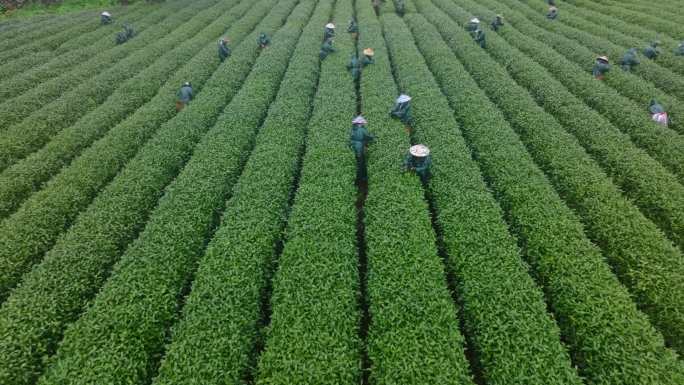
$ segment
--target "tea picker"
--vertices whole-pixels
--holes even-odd
[[[681,42],[680,42],[675,50],[675,55],[678,56],[684,56],[684,41],[683,41]]]
[[[102,25],[106,25],[110,24],[113,20],[111,15],[109,12],[105,11],[101,13],[101,23]]]
[[[607,56],[600,56],[596,58],[595,63],[592,70],[592,73],[595,79],[599,80],[603,80],[607,72],[609,72],[611,67]]]
[[[333,46],[333,39],[331,38],[325,41],[322,45],[319,52],[319,57],[321,61],[325,59],[329,54],[334,52],[336,51],[334,47]]]
[[[261,32],[258,37],[257,40],[258,45],[260,49],[266,48],[269,44],[270,46],[271,41],[267,34],[263,32]]]
[[[554,20],[557,18],[558,14],[558,8],[554,6],[550,6],[548,12],[546,16],[549,20]]]
[[[649,111],[651,115],[652,120],[657,123],[667,127],[670,121],[669,120],[668,115],[663,106],[654,99],[651,99],[649,106]]]
[[[644,56],[652,60],[656,59],[659,54],[660,54],[660,50],[658,46],[660,42],[658,40],[654,40],[654,41],[645,47],[643,51]]]
[[[625,54],[622,59],[620,63],[622,69],[626,71],[630,71],[632,69],[636,66],[640,64],[637,55],[637,48],[630,48]]]
[[[422,144],[417,144],[409,148],[409,152],[404,159],[404,170],[414,172],[419,175],[423,183],[427,183],[430,175],[431,160],[430,151],[428,147]]]
[[[396,100],[394,105],[390,113],[392,117],[400,119],[405,126],[407,133],[411,134],[411,123],[412,119],[411,114],[411,107],[410,105],[411,97],[405,94],[401,94]]]
[[[491,23],[491,27],[496,33],[503,25],[504,27],[503,18],[501,15],[496,15],[492,22]]]
[[[483,30],[479,29],[474,33],[473,40],[482,48],[486,48],[485,33]]]
[[[220,61],[222,62],[231,55],[231,50],[228,45],[231,42],[226,38],[221,38],[218,43],[218,53]]]
[[[362,67],[364,67],[370,64],[374,64],[374,50],[371,48],[366,48],[362,51],[364,56],[362,60]]]
[[[190,103],[194,96],[192,87],[190,82],[185,82],[180,89],[177,94],[176,109],[177,111],[181,111],[186,105]]]
[[[475,18],[470,19],[465,28],[467,32],[468,32],[473,36],[476,31],[480,29],[480,21],[477,17],[473,17]]]
[[[333,23],[329,23],[325,25],[324,34],[324,41],[331,39],[335,36],[335,26]]]
[[[367,121],[363,116],[359,115],[352,120],[352,125],[350,137],[350,147],[355,153],[357,168],[357,179],[364,180],[368,177],[365,174],[365,154],[368,144],[376,139],[371,135],[370,135],[366,127]]]
[[[136,35],[135,31],[132,26],[127,23],[124,23],[123,27],[123,31],[118,32],[116,36],[116,43],[118,44],[122,44],[126,42]]]
[[[397,0],[395,1],[396,13],[401,17],[403,17],[405,13],[405,5],[404,0]]]

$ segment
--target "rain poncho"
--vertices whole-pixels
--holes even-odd
[[[599,58],[596,60],[594,65],[592,71],[593,76],[597,79],[603,79],[604,75],[609,71],[611,67],[609,63],[606,61]]]
[[[637,48],[630,48],[625,54],[621,60],[620,64],[623,70],[628,71],[634,67],[640,64],[637,55]]]
[[[332,40],[328,39],[323,43],[319,52],[319,54],[320,60],[324,60],[329,54],[335,52],[335,50],[333,46],[332,45]]]
[[[420,177],[423,182],[426,182],[430,175],[431,158],[430,154],[425,157],[416,157],[409,153],[405,157],[404,162],[404,166],[407,170],[411,171],[415,171]]]
[[[356,80],[359,78],[360,72],[360,63],[356,55],[352,55],[351,59],[347,67],[351,74],[353,79]]]
[[[218,44],[218,54],[221,62],[222,62],[231,55],[231,50],[228,46],[228,43],[224,40],[220,40]]]
[[[112,21],[112,15],[107,12],[102,12],[101,15],[101,24],[104,25],[110,24]]]
[[[265,33],[261,33],[257,39],[257,42],[259,46],[263,48],[269,45],[270,43],[271,42],[269,37]]]
[[[187,104],[193,99],[193,90],[191,86],[192,85],[184,84],[180,89],[177,94],[177,97],[178,101]]]
[[[502,17],[497,15],[491,23],[491,27],[495,32],[499,30],[498,29],[504,25]]]
[[[667,126],[669,122],[668,115],[663,106],[654,99],[651,99],[649,106],[649,111],[651,114],[652,120],[662,125]]]
[[[410,99],[405,101],[401,96],[396,101],[394,106],[390,112],[390,116],[398,118],[406,125],[410,125],[411,123]]]
[[[660,53],[660,51],[658,47],[657,48],[658,42],[653,42],[645,48],[644,48],[643,52],[644,56],[648,58],[649,59],[655,59]]]

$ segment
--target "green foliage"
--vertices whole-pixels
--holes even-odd
[[[190,384],[200,377],[203,385],[237,383],[250,374],[260,326],[262,296],[273,269],[275,246],[279,239],[287,217],[288,199],[292,191],[299,158],[304,142],[305,130],[318,78],[319,66],[318,56],[321,26],[329,20],[333,2],[321,1],[293,52],[286,74],[274,103],[270,106],[268,116],[259,131],[255,146],[226,206],[222,223],[207,247],[206,253],[201,259],[190,294],[183,309],[183,317],[173,330],[172,339],[154,384]],[[281,49],[281,36],[270,49]],[[294,30],[301,27],[291,23],[289,29]]]
[[[463,115],[465,129],[482,126],[493,131],[491,136],[483,138],[474,134],[470,136],[479,145],[474,151],[487,171],[487,175],[495,192],[507,215],[512,229],[518,236],[536,276],[545,290],[550,307],[557,317],[564,339],[568,342],[574,362],[579,366],[581,373],[595,383],[655,384],[678,383],[684,374],[674,352],[665,348],[662,338],[649,323],[645,315],[637,310],[625,288],[621,286],[597,249],[587,238],[577,217],[562,201],[519,144],[516,153],[506,144],[517,137],[503,138],[504,133],[487,126],[502,125],[500,115],[486,110],[478,102],[472,110]],[[438,29],[450,47],[476,77],[480,85],[490,84],[488,94],[494,97],[516,91],[505,83],[511,79],[497,74],[502,72],[487,64],[486,54],[473,44],[467,33],[427,1],[419,0],[419,8]],[[516,127],[528,125],[540,118],[540,113],[529,108],[536,107],[533,101],[519,92],[510,108],[519,110]],[[535,139],[551,145],[550,151],[561,151],[565,143]],[[499,123],[487,121],[499,115]],[[548,129],[542,122],[538,130]],[[505,103],[500,103],[502,108],[507,108]]]
[[[371,364],[369,382],[375,384],[472,384],[467,361],[464,354],[464,339],[459,330],[459,318],[448,288],[443,264],[438,254],[435,235],[420,179],[415,174],[402,172],[401,163],[410,145],[410,138],[406,135],[403,125],[388,114],[398,93],[391,71],[390,61],[383,37],[383,32],[370,3],[356,2],[360,29],[359,48],[372,47],[375,51],[375,63],[363,69],[360,87],[363,114],[368,119],[370,130],[377,138],[368,150],[368,196],[364,207],[368,268],[367,280],[370,323],[368,334],[368,353]],[[394,33],[389,31],[390,42],[395,44]],[[396,68],[400,78],[406,68]],[[404,89],[413,96],[412,86]],[[418,122],[416,129],[421,130],[425,127]],[[421,83],[430,81],[422,78]],[[424,105],[419,101],[417,107]]]
[[[143,231],[114,267],[112,275],[85,314],[68,329],[51,365],[39,380],[38,384],[54,384],[77,378],[76,383],[137,383],[149,381],[164,346],[166,332],[177,315],[177,301],[185,284],[192,274],[199,254],[203,251],[206,239],[216,224],[216,215],[220,210],[248,154],[259,124],[264,117],[287,67],[288,60],[301,30],[313,8],[313,2],[302,2],[293,12],[291,18],[294,29],[288,25],[275,34],[274,39],[278,46],[273,46],[259,58],[241,89],[198,145],[193,156],[173,183],[168,187]],[[292,1],[279,3],[258,28],[269,33],[281,25],[296,3]],[[253,31],[247,40],[253,43],[258,33]]]
[[[344,69],[354,48],[351,38],[340,29],[334,43],[337,52],[331,54],[322,62],[319,82],[309,124],[300,182],[288,223],[286,241],[273,282],[272,309],[271,323],[268,329],[265,349],[259,360],[255,384],[328,384],[332,385],[357,383],[360,379],[360,362],[358,329],[359,315],[357,306],[358,274],[355,232],[356,214],[354,207],[356,193],[353,181],[355,177],[355,158],[348,146],[350,122],[354,115],[356,98],[351,77]],[[343,27],[352,16],[352,1],[337,1],[332,22]],[[314,36],[322,39],[323,25]]]
[[[18,52],[22,52],[22,46],[44,39],[50,39],[53,35],[66,28],[71,28],[80,24],[85,20],[93,15],[80,14],[82,15],[74,15],[67,17],[59,17],[46,19],[44,18],[17,28],[2,35],[3,39],[0,42],[0,59],[6,60],[14,55]],[[39,24],[40,28],[36,28]]]
[[[270,0],[255,4],[247,2],[251,10],[228,31],[239,50],[213,73],[218,63],[215,41],[208,44],[198,61],[190,62],[195,68],[186,69],[188,76],[200,69],[205,77],[213,76],[202,86],[202,77],[193,77],[201,91],[192,104],[162,126],[154,136],[100,194],[85,212],[81,214],[69,230],[45,256],[44,261],[23,278],[22,285],[13,292],[0,312],[0,379],[31,378],[41,369],[43,352],[52,354],[66,326],[74,321],[105,280],[112,265],[144,224],[166,185],[172,180],[190,156],[196,144],[213,124],[225,105],[239,89],[242,82],[249,72],[258,54],[250,33],[274,4]],[[108,148],[109,141],[100,142],[73,164],[50,192],[56,194],[83,189],[88,192],[87,185],[89,178],[97,179],[98,164],[97,157],[117,147]],[[266,20],[263,28],[274,28],[282,19],[282,10]],[[170,107],[174,99],[166,98],[164,103],[151,106],[153,111]],[[165,89],[173,94],[178,86],[177,82]],[[142,115],[130,123],[141,122]],[[42,205],[49,205],[50,200],[46,200]]]
[[[435,169],[430,188],[448,257],[447,266],[456,277],[460,299],[464,306],[465,330],[469,335],[478,358],[478,364],[487,383],[496,384],[520,383],[525,384],[580,384],[579,379],[560,340],[558,328],[547,312],[542,293],[528,274],[528,267],[521,259],[514,238],[509,234],[500,209],[483,181],[480,171],[462,137],[452,111],[413,42],[410,31],[397,20],[385,18],[385,30],[397,78],[414,99],[418,138],[429,144],[434,155]],[[432,65],[448,66],[454,55],[445,56],[447,48],[434,30],[430,30],[424,19],[411,15],[406,15],[422,53]],[[476,87],[463,87],[465,80],[457,76],[452,79],[458,89],[473,98],[477,98]],[[468,110],[486,104],[486,99],[472,100],[463,98],[457,108]],[[488,127],[493,121],[481,123]]]

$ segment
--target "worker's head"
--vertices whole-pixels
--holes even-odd
[[[352,121],[352,124],[356,126],[359,125],[363,125],[367,124],[367,122],[365,118],[361,115],[357,115]]]
[[[374,50],[371,48],[365,48],[363,51],[363,53],[365,56],[372,57],[374,56]]]
[[[655,47],[657,47],[660,43],[660,41],[659,40],[655,40],[652,42],[652,46]]]
[[[479,24],[480,22],[480,20],[476,17],[475,17],[471,19],[470,20],[469,22],[473,24]]]
[[[335,25],[332,23],[327,23],[325,27],[325,28],[329,29],[333,29],[333,30],[335,29]]]
[[[557,12],[557,7],[553,6],[552,6],[550,7],[549,8],[549,12],[553,13]]]
[[[609,60],[607,56],[603,55],[605,56],[600,56],[596,58],[596,61],[599,62],[607,64],[609,64]]]
[[[111,14],[109,12],[105,11],[100,15],[107,17],[111,17]]]
[[[183,85],[185,87],[190,87],[191,85],[191,83],[189,82],[184,82]]]
[[[406,94],[402,94],[396,99],[396,103],[398,103],[400,104],[409,102],[411,99],[412,98],[408,95]]]
[[[497,19],[502,20],[503,20],[503,16],[499,14],[497,14],[496,17]]]

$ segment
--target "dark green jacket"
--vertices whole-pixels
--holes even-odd
[[[110,16],[102,15],[101,16],[101,24],[104,25],[110,24],[112,22],[112,18]]]
[[[356,21],[355,20],[351,20],[348,27],[347,31],[350,33],[358,33],[358,25]]]
[[[177,96],[179,101],[184,102],[182,103],[188,104],[193,98],[193,90],[191,86],[183,86],[178,92]]]
[[[354,124],[352,127],[350,137],[350,146],[354,151],[357,157],[362,156],[363,154],[364,147],[375,139],[372,135],[370,135],[366,127],[362,125],[358,125]]]
[[[260,34],[257,40],[258,45],[261,46],[268,46],[270,43],[271,42],[269,37],[267,35],[262,33],[263,34]]]
[[[482,48],[486,48],[486,43],[485,32],[482,30],[478,30],[474,33],[474,37],[473,38],[477,44],[478,43],[481,47]]]
[[[480,24],[478,23],[474,23],[469,21],[466,25],[465,29],[472,34],[473,33],[479,29]]]
[[[431,161],[431,156],[429,155],[426,157],[415,157],[411,154],[407,154],[404,160],[404,166],[407,170],[414,171],[424,180],[428,177],[430,173]]]
[[[551,20],[552,20],[556,19],[558,15],[558,11],[551,11],[547,14],[547,18]]]
[[[373,57],[367,56],[365,54],[362,60],[362,67],[364,67],[370,64],[374,64],[374,60]]]
[[[596,77],[600,75],[604,75],[609,71],[611,67],[610,64],[600,61],[597,60],[594,65],[592,72],[593,76]]]
[[[502,18],[496,17],[495,18],[491,23],[491,27],[495,32],[499,30],[498,29],[504,25]]]
[[[680,56],[684,56],[684,41],[682,42],[681,42],[675,50],[675,55]]]
[[[396,103],[390,113],[391,116],[398,118],[405,124],[409,124],[411,120],[411,112],[410,101],[405,103]]]
[[[335,36],[335,30],[330,28],[325,28],[324,35],[324,41],[329,39]]]
[[[654,59],[659,55],[660,51],[655,44],[651,44],[646,47],[643,52],[644,56],[648,58],[649,59]]]
[[[328,56],[328,54],[332,53],[336,51],[334,47],[332,45],[329,40],[326,40],[322,45],[319,54],[320,59],[323,60]]]
[[[357,57],[356,56],[352,56],[351,60],[347,66],[347,68],[350,72],[351,73],[354,80],[358,79],[360,72],[360,63]]]
[[[622,59],[620,63],[622,68],[625,70],[629,70],[633,67],[640,64],[640,62],[637,56],[637,52],[636,48],[631,48],[625,54]]]
[[[222,62],[231,55],[231,50],[228,46],[228,45],[222,42],[219,42],[218,47],[218,54],[221,62]]]

